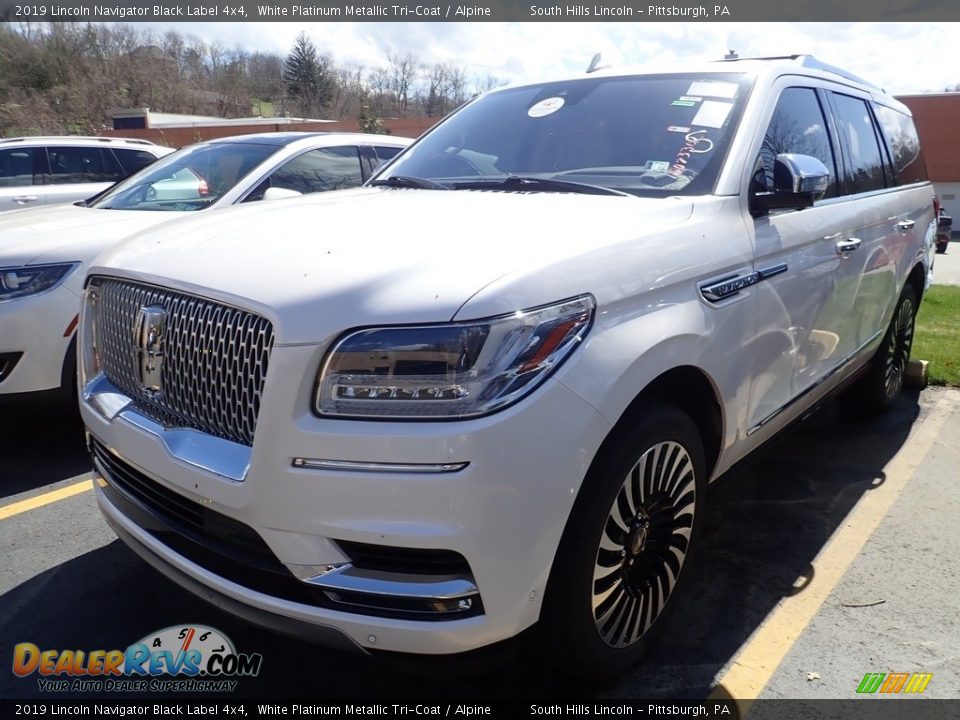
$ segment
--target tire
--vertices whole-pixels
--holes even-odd
[[[651,647],[673,608],[687,576],[683,570],[698,539],[703,517],[706,481],[703,447],[697,428],[688,416],[672,406],[659,405],[646,410],[609,436],[592,464],[564,532],[548,583],[540,625],[542,645],[552,659],[562,658],[562,670],[583,677],[594,678],[619,673],[633,666]]]
[[[871,366],[859,384],[857,398],[868,412],[875,413],[885,412],[893,406],[902,391],[913,342],[915,319],[917,309],[915,289],[907,282],[900,296],[893,315],[882,342],[871,362]]]

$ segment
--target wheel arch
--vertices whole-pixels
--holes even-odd
[[[724,411],[716,385],[706,372],[692,364],[675,367],[663,372],[648,383],[627,406],[604,442],[609,441],[622,424],[631,422],[651,403],[675,405],[689,416],[697,427],[703,446],[708,479],[719,461],[724,435]]]
[[[917,262],[907,276],[906,284],[910,284],[915,291],[917,304],[918,308],[923,296],[925,285],[926,271],[922,262]]]

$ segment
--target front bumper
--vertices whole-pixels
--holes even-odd
[[[98,466],[107,480],[97,484],[100,508],[125,541],[180,583],[248,614],[336,630],[358,648],[431,654],[467,652],[515,636],[536,621],[560,537],[586,471],[609,426],[589,405],[552,379],[519,404],[494,415],[467,421],[422,423],[346,421],[317,418],[310,410],[311,386],[321,356],[321,348],[275,347],[253,448],[224,444],[225,472],[219,468],[214,443],[202,459],[195,450],[210,438],[191,431],[166,431],[112,400],[113,413],[105,413],[97,397],[86,393],[80,409],[94,441],[108,456]],[[110,463],[113,459],[158,485],[160,495],[171,493],[212,517],[243,525],[288,574],[284,587],[245,580],[246,575],[223,571],[183,549],[110,492]],[[466,612],[422,617],[404,612],[406,599],[419,593],[455,603],[464,596],[473,599]],[[417,557],[461,557],[466,567],[441,569],[439,577],[405,567],[397,548]],[[357,561],[355,548],[382,548],[378,566],[352,577],[342,569]],[[386,603],[361,608],[363,590],[396,594]],[[337,460],[333,466],[294,465],[296,459]],[[423,464],[458,467],[453,471],[417,471]],[[299,593],[290,584],[308,586],[312,595]],[[351,587],[362,591],[349,603]]]

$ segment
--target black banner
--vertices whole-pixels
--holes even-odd
[[[925,0],[866,2],[862,0],[808,0],[802,3],[778,3],[767,0],[714,0],[700,3],[687,0],[650,3],[614,0],[591,2],[532,0],[484,0],[459,3],[418,0],[355,1],[345,0],[135,0],[63,0],[31,2],[10,0],[0,0],[0,20],[26,22],[78,22],[102,21],[123,22],[190,21],[213,22],[388,21],[392,22],[567,21],[663,22],[668,21],[710,22],[749,21],[960,21],[960,4],[953,0]]]
[[[484,700],[477,702],[441,700],[265,700],[185,699],[181,701],[160,700],[154,701],[106,699],[77,701],[73,700],[0,701],[0,717],[189,717],[193,718],[354,717],[404,718],[411,720],[442,717],[460,720],[479,718],[555,717],[716,718],[763,720],[899,720],[948,720],[960,716],[960,700],[930,700],[918,697],[907,700],[896,698],[868,698],[849,700],[664,700],[616,699],[570,701],[542,700]]]

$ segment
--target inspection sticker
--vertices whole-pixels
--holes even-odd
[[[563,97],[551,97],[540,101],[528,109],[528,116],[533,117],[542,117],[553,113],[560,109],[566,103]]]

